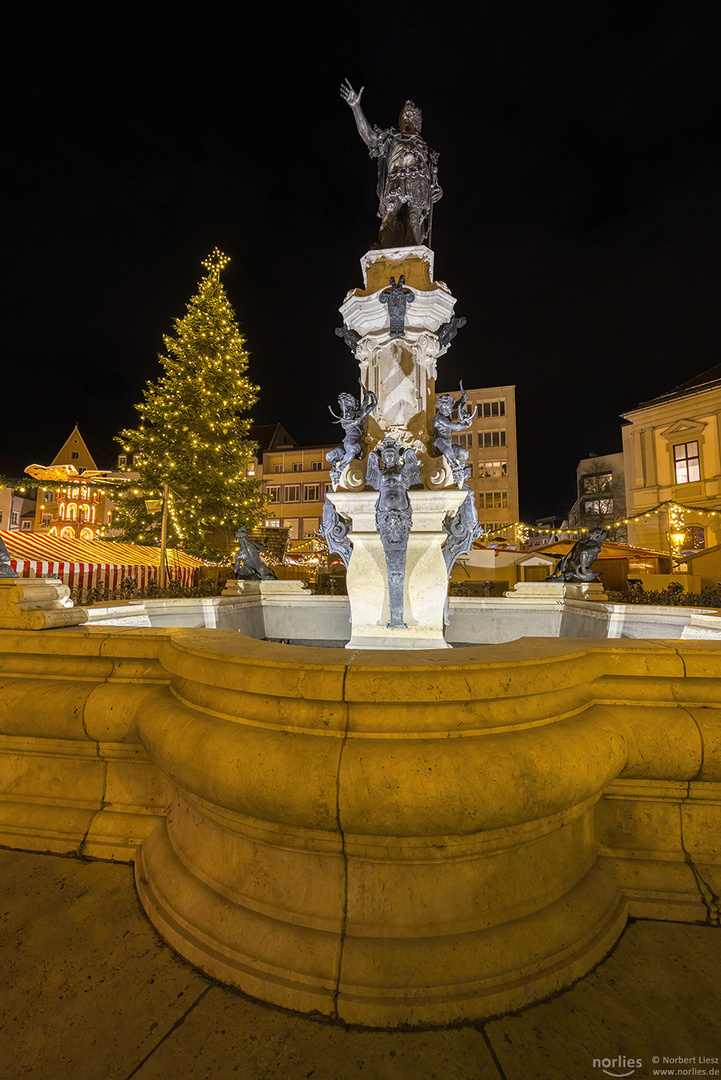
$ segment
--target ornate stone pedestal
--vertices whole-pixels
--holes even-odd
[[[0,629],[39,630],[78,625],[87,621],[88,615],[84,608],[74,607],[70,598],[70,589],[59,580],[53,578],[29,579],[17,578],[0,578]]]
[[[301,595],[307,595],[307,589],[304,581],[293,579],[266,579],[248,578],[242,579],[230,578],[226,580],[221,596],[240,596],[259,597],[263,599],[284,599],[288,597],[297,597]]]
[[[442,550],[447,534],[442,527],[447,514],[454,514],[467,495],[466,491],[450,488],[442,491],[409,491],[412,510],[412,528],[407,543],[403,595],[403,628],[389,628],[390,602],[386,557],[376,523],[377,491],[328,493],[328,497],[339,512],[351,521],[352,554],[348,567],[347,583],[351,609],[352,636],[346,648],[357,649],[391,648],[406,649],[450,648],[444,638],[444,611],[448,585],[448,574]]]
[[[374,445],[388,435],[411,447],[418,453],[424,482],[437,473],[433,486],[444,486],[442,461],[428,458],[429,438],[432,426],[437,358],[447,352],[448,342],[437,332],[451,321],[456,301],[445,283],[433,281],[433,252],[426,246],[370,250],[360,259],[366,288],[351,290],[340,309],[346,328],[359,337],[355,351],[360,367],[361,383],[376,395],[379,403],[367,421],[366,444]],[[393,329],[386,299],[391,277],[398,283],[402,278],[408,301],[401,332]],[[352,466],[341,488],[362,488],[362,471]]]
[[[513,589],[505,593],[506,597],[512,600],[522,600],[523,602],[576,600],[583,601],[608,602],[608,597],[601,582],[573,582],[552,581],[548,582],[518,582]]]

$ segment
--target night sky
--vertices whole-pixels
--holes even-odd
[[[621,450],[620,413],[721,362],[721,4],[483,0],[474,4],[288,5],[31,5],[4,15],[5,40],[3,333],[5,359],[0,451],[24,463],[50,461],[75,424],[110,446],[117,430],[136,421],[142,385],[159,374],[157,353],[202,275],[201,261],[216,244],[233,258],[223,277],[251,355],[250,376],[262,386],[254,420],[281,423],[304,444],[331,442],[335,435],[326,406],[357,383],[357,365],[334,332],[346,291],[362,284],[358,260],[377,237],[375,167],[337,90],[343,77],[366,88],[362,102],[370,122],[390,127],[408,96],[424,109],[424,137],[440,154],[439,177],[445,194],[434,214],[436,277],[448,283],[468,321],[439,365],[439,389],[517,384],[521,510],[524,519],[566,511],[575,498],[575,467],[580,456]]]

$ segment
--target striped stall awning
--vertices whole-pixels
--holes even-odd
[[[144,589],[152,579],[157,579],[160,566],[160,549],[111,541],[66,539],[42,534],[0,530],[0,534],[9,553],[11,565],[21,577],[57,576],[82,598],[102,581],[108,594],[120,589],[123,578],[135,578],[138,589]],[[195,570],[204,563],[188,554],[169,548],[166,553],[169,580],[180,582],[185,587],[192,585]]]

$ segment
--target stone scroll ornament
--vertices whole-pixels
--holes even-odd
[[[380,536],[386,562],[389,593],[390,618],[387,629],[402,629],[407,627],[404,621],[404,592],[407,546],[412,524],[412,510],[408,494],[408,488],[422,486],[416,452],[410,448],[401,446],[395,439],[386,438],[376,450],[369,452],[366,484],[380,492],[376,505],[376,528]]]
[[[350,521],[340,514],[330,500],[326,497],[321,521],[319,525],[318,532],[326,542],[329,552],[339,555],[346,567],[349,565],[352,552],[352,545],[348,535],[351,529]]]
[[[329,410],[334,418],[334,422],[342,425],[345,435],[342,448],[335,448],[325,456],[330,465],[331,478],[334,490],[338,487],[343,471],[350,462],[362,456],[362,442],[365,430],[367,416],[374,410],[377,404],[377,398],[375,394],[361,385],[361,396],[360,401],[348,393],[339,393],[338,400],[340,414],[335,414],[329,405]]]
[[[454,564],[459,557],[471,551],[474,541],[484,533],[478,518],[474,492],[467,483],[471,473],[471,468],[467,466],[468,450],[458,447],[458,460],[462,463],[464,471],[464,481],[462,489],[468,492],[465,499],[454,515],[447,515],[443,523],[443,530],[448,535],[443,549],[443,554],[449,579]],[[447,594],[444,612],[444,623],[448,626],[449,618],[448,610],[449,599]]]
[[[235,556],[234,575],[235,579],[275,579],[276,575],[273,570],[264,563],[260,557],[259,550],[269,550],[264,545],[253,542],[248,539],[247,528],[243,526],[238,529],[235,537],[239,544],[239,549]]]
[[[360,105],[363,88],[356,92],[346,78],[340,89],[341,97],[352,110],[359,134],[368,147],[370,155],[378,159],[378,177],[377,192],[379,200],[378,215],[381,219],[379,242],[381,248],[400,246],[430,244],[433,204],[441,199],[443,193],[438,181],[438,153],[430,149],[421,136],[422,122],[421,110],[410,100],[403,105],[398,122],[398,128],[382,129],[369,123]]]
[[[389,280],[390,286],[380,294],[379,299],[381,303],[387,305],[389,314],[390,334],[391,338],[405,337],[405,320],[407,305],[415,300],[412,290],[405,288],[405,275],[400,275],[398,284],[392,275]]]
[[[451,468],[456,485],[462,489],[465,485],[465,472],[467,453],[464,459],[459,453],[462,448],[453,444],[451,438],[454,433],[467,430],[471,425],[477,410],[469,411],[467,405],[467,396],[461,381],[460,386],[461,393],[457,402],[451,394],[440,395],[436,399],[436,409],[433,425],[433,451],[435,455],[443,455]],[[457,409],[457,420],[453,421],[452,414]]]
[[[545,581],[558,581],[570,583],[585,583],[598,581],[601,574],[590,569],[600,553],[602,546],[608,535],[606,530],[599,528],[590,532],[588,536],[578,540],[570,550],[560,561],[551,575]]]

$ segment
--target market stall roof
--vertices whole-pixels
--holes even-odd
[[[0,535],[5,543],[11,559],[45,562],[57,562],[123,566],[130,565],[160,566],[160,549],[156,547],[134,545],[111,541],[67,539],[38,533],[0,530]],[[194,569],[203,565],[202,561],[184,552],[168,548],[167,555],[168,563],[173,566]]]
[[[612,542],[604,542],[599,557],[601,559],[620,559],[652,557],[660,557],[670,558],[670,553]],[[554,555],[561,557],[570,551],[576,540],[561,540],[550,544],[533,548],[534,555],[540,553]]]

